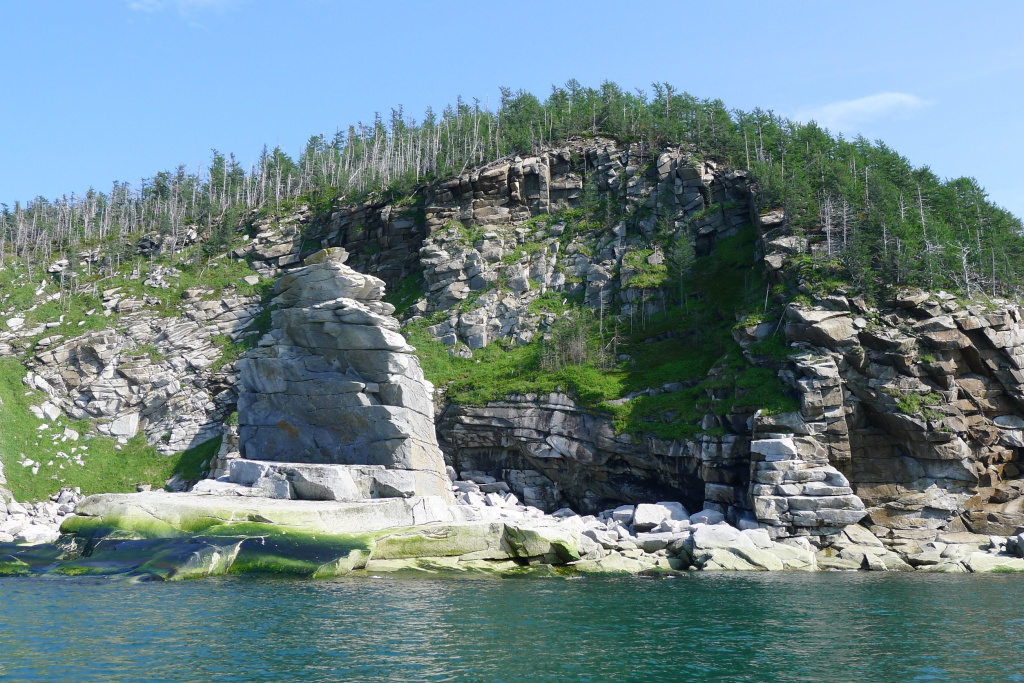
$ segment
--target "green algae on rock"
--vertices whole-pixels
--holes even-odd
[[[39,574],[121,576],[150,580],[178,580],[230,574],[278,574],[325,578],[343,575],[370,566],[376,571],[421,570],[504,574],[522,565],[566,562],[579,558],[579,528],[563,527],[549,520],[455,521],[449,508],[432,497],[377,499],[352,502],[287,500],[249,497],[146,492],[134,494],[108,494],[89,497],[63,525],[63,545],[20,548],[0,557],[0,574]]]

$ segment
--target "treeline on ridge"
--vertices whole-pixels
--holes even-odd
[[[911,285],[1001,296],[1019,296],[1024,280],[1024,236],[1021,220],[993,203],[973,178],[940,179],[926,166],[917,168],[883,143],[834,135],[813,123],[797,123],[765,110],[730,110],[719,100],[700,99],[665,84],[654,84],[651,93],[625,91],[610,81],[591,89],[571,80],[542,100],[531,93],[503,88],[496,107],[460,99],[439,113],[429,108],[420,121],[406,115],[401,107],[367,125],[360,123],[330,136],[312,136],[296,160],[277,148],[264,151],[247,169],[233,156],[215,152],[208,168],[157,173],[137,186],[116,182],[110,190],[0,206],[0,263],[15,256],[17,267],[32,269],[61,253],[74,253],[115,239],[126,246],[131,235],[157,230],[178,240],[191,225],[208,233],[210,250],[225,247],[240,219],[306,202],[322,213],[338,202],[366,197],[397,198],[410,194],[417,186],[512,154],[522,154],[578,136],[604,135],[647,144],[654,153],[668,145],[688,145],[697,156],[750,170],[756,178],[761,208],[785,208],[789,230],[819,244],[812,266],[867,290]]]

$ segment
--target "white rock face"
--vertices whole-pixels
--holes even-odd
[[[51,421],[54,421],[60,418],[61,414],[60,408],[48,401],[42,404],[39,408],[44,418]]]
[[[407,472],[406,481],[394,474],[391,495],[434,495],[454,503],[434,429],[433,386],[425,380],[414,351],[401,335],[390,304],[383,302],[384,282],[345,266],[345,249],[326,249],[307,258],[305,266],[284,275],[277,281],[273,330],[260,341],[261,348],[238,363],[241,385],[239,401],[239,451],[244,459],[296,464],[381,466]],[[294,466],[277,472],[294,487],[291,495],[344,496],[360,487],[351,478],[352,471],[331,473]]]
[[[139,421],[139,413],[129,413],[120,416],[110,423],[109,428],[109,434],[113,437],[133,438],[138,431]]]
[[[721,523],[725,518],[724,514],[718,510],[710,509],[706,509],[690,516],[689,521],[693,524],[710,524],[712,525]]]
[[[635,513],[635,508],[631,505],[623,505],[612,511],[611,516],[612,519],[620,524],[627,525],[631,524]]]
[[[14,535],[14,542],[35,545],[45,543],[51,543],[55,541],[59,538],[60,534],[58,529],[48,525],[32,523],[28,525],[23,529]]]
[[[376,498],[409,497],[416,495],[417,473],[409,470],[390,469],[377,465],[341,465],[269,462],[239,459],[231,461],[227,480],[233,485],[269,491],[275,494],[268,496],[306,500],[355,500]],[[239,495],[256,495],[242,491]],[[288,483],[286,487],[279,482]]]
[[[835,533],[840,529],[858,522],[867,514],[864,503],[854,493],[846,477],[828,462],[824,449],[813,439],[776,436],[752,441],[750,447],[752,460],[751,487],[755,517],[760,524],[767,526],[773,538],[795,536],[799,528],[816,535]]]
[[[751,443],[751,452],[762,454],[767,462],[778,461],[794,459],[798,454],[797,449],[792,439],[788,438],[771,438],[757,440]]]
[[[636,506],[633,519],[633,528],[638,531],[647,531],[659,526],[666,521],[677,521],[688,520],[689,516],[682,504],[677,502],[661,502],[654,504],[640,504]]]
[[[110,435],[110,423],[133,412],[138,414],[137,430],[145,432],[148,443],[165,455],[176,453],[221,434],[222,421],[235,402],[234,375],[229,364],[219,373],[209,373],[208,368],[222,353],[211,339],[218,334],[237,340],[260,311],[259,297],[223,296],[211,301],[203,298],[213,292],[193,287],[182,295],[188,303],[183,316],[161,317],[143,308],[122,317],[116,326],[67,339],[56,335],[35,345],[35,367],[23,380],[28,387],[45,392],[56,413],[45,416],[46,403],[32,411],[42,419],[57,420],[62,412],[72,419],[96,419],[99,432]],[[123,303],[118,287],[103,292],[103,309],[112,310]],[[130,417],[124,430],[116,426],[122,439],[132,434]],[[156,351],[151,354],[140,351],[145,347]]]

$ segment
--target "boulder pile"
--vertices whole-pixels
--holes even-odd
[[[59,539],[61,523],[75,512],[78,504],[83,498],[79,491],[64,487],[58,493],[51,495],[49,501],[41,501],[34,503],[20,503],[0,486],[0,543],[14,543],[30,545],[53,542]],[[0,483],[2,483],[2,468],[0,468]]]

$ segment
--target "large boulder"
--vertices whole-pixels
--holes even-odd
[[[693,549],[692,554],[695,564],[703,570],[765,571],[770,570],[781,570],[785,568],[783,560],[766,550],[759,548],[753,539],[739,530],[724,524],[699,526],[692,536]]]
[[[505,541],[513,556],[524,559],[538,558],[549,564],[559,564],[579,560],[581,556],[579,551],[580,539],[579,530],[560,524],[539,520],[525,520],[521,521],[507,521],[505,527]]]
[[[648,531],[657,527],[666,521],[680,521],[689,519],[689,515],[681,503],[675,502],[661,502],[653,504],[640,504],[636,506],[632,522],[635,531]]]
[[[457,556],[469,560],[502,560],[512,556],[504,538],[504,525],[500,522],[470,522],[468,523],[433,525],[396,531],[378,537],[373,551],[373,560],[396,560],[426,557],[446,557]]]
[[[303,500],[356,500],[374,498],[410,497],[416,494],[417,480],[424,473],[412,470],[389,469],[382,466],[370,465],[327,465],[296,463],[280,463],[239,459],[231,462],[229,466],[228,480],[234,484],[263,490],[279,486],[286,491],[288,495],[270,496]],[[277,482],[286,482],[285,486]]]

